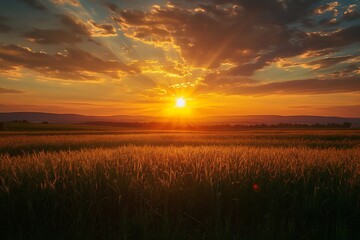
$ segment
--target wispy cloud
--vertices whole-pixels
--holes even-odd
[[[276,95],[303,95],[326,94],[334,93],[355,92],[360,92],[360,81],[359,77],[351,77],[347,78],[323,79],[313,79],[295,80],[276,82],[267,83],[251,84],[236,84],[216,86],[210,85],[203,86],[199,87],[199,91],[212,91],[225,94],[236,95],[241,95],[245,96],[249,95],[253,96]]]
[[[48,76],[55,78],[73,80],[94,80],[98,79],[93,74],[104,74],[112,78],[118,79],[123,74],[136,74],[140,71],[136,68],[117,61],[105,61],[85,51],[74,48],[68,48],[65,53],[59,53],[52,55],[48,54],[45,52],[40,52],[32,51],[31,49],[15,45],[4,45],[0,47],[0,58],[5,62],[10,63],[14,66],[22,66]]]
[[[43,3],[38,0],[19,0],[25,3],[31,7],[37,10],[46,10],[48,9]]]
[[[9,89],[0,87],[0,94],[13,94],[24,93],[21,91],[13,89]]]

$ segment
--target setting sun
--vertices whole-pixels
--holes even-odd
[[[175,97],[170,97],[168,102],[164,107],[162,113],[163,117],[170,117],[170,121],[174,123],[175,122],[182,122],[191,118],[195,117],[194,114],[194,106],[196,105],[193,98],[189,98],[188,96],[180,94],[176,94]]]
[[[181,108],[185,107],[186,105],[186,100],[182,97],[176,99],[176,105],[175,103],[176,107]]]

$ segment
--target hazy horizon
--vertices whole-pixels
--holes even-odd
[[[0,111],[0,114],[26,113],[46,114],[67,115],[77,115],[86,116],[103,117],[124,116],[134,117],[139,116],[139,117],[160,118],[167,118],[167,116],[159,116],[128,114],[116,114],[102,115],[82,114],[74,112],[55,112],[47,111],[49,112],[33,111]],[[252,116],[269,116],[290,117],[324,117],[345,118],[360,118],[360,115],[347,116],[337,115],[319,115],[297,114],[291,115],[271,114],[234,114],[230,115],[205,115],[194,117],[195,118],[208,118],[215,117],[213,118],[220,117],[231,117]],[[194,118],[190,116],[189,116],[186,118]]]

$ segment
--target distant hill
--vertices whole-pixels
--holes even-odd
[[[298,124],[325,124],[332,123],[341,124],[345,122],[348,122],[353,124],[360,123],[360,118],[332,117],[334,116],[313,116],[301,115],[291,116],[269,115],[243,115],[239,116],[218,116],[202,118],[200,122],[209,122],[222,124],[226,123],[227,124],[240,124],[244,125],[257,124],[277,124],[281,123]]]
[[[347,122],[354,124],[360,124],[360,118],[331,117],[323,116],[290,116],[268,115],[239,115],[237,116],[216,116],[195,118],[189,119],[189,123],[210,124],[240,124],[244,125],[259,124],[277,124],[281,123],[298,124],[324,124],[333,123],[340,124]],[[51,123],[66,123],[70,124],[96,122],[128,122],[126,123],[137,122],[145,123],[150,122],[166,122],[173,121],[168,118],[144,116],[117,115],[111,116],[90,116],[75,114],[60,114],[37,112],[11,112],[7,113],[0,113],[0,121],[4,122],[18,120],[25,120],[31,122],[43,122],[45,121]]]
[[[75,114],[57,114],[53,113],[33,112],[10,112],[8,113],[0,113],[0,121],[4,121],[25,120],[31,122],[42,122],[46,121],[50,123],[69,123],[76,124],[74,123],[96,122],[142,122],[155,121],[156,118],[145,116],[131,116],[125,115],[103,116],[90,116]]]

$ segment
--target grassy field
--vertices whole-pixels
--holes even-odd
[[[249,239],[360,239],[360,130],[246,130],[234,132],[158,131],[108,131],[72,130],[65,133],[60,130],[48,131],[38,132],[21,131],[0,133],[0,239]]]

